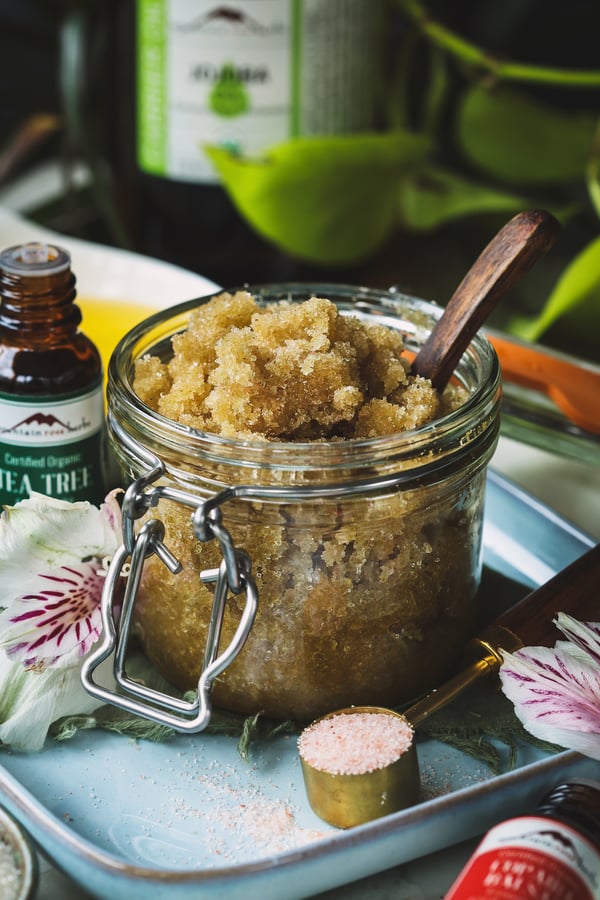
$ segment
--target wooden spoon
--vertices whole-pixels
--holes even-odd
[[[443,391],[451,377],[461,356],[473,337],[501,299],[520,279],[556,243],[560,230],[559,222],[544,209],[520,212],[505,225],[484,249],[455,291],[440,318],[413,361],[412,369],[417,374],[430,379],[437,391]]]

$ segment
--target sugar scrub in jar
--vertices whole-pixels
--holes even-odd
[[[500,370],[492,347],[481,334],[475,337],[459,363],[452,383],[440,397],[427,380],[410,374],[410,362],[443,310],[435,305],[403,295],[348,286],[290,284],[251,288],[189,302],[158,313],[132,330],[118,345],[108,371],[109,432],[126,481],[145,476],[149,452],[163,463],[163,482],[204,499],[241,485],[223,498],[219,513],[236,546],[248,554],[258,592],[258,611],[246,642],[236,659],[213,683],[214,704],[231,711],[308,721],[336,708],[353,705],[395,706],[432,687],[448,674],[477,625],[476,595],[480,577],[485,471],[497,441],[500,398]],[[189,507],[168,498],[152,511],[165,525],[164,542],[181,563],[181,572],[172,575],[155,555],[145,561],[134,624],[149,660],[171,684],[182,690],[195,688],[202,667],[214,587],[201,581],[199,572],[219,568],[222,553],[217,541],[200,542],[194,533]],[[223,644],[230,640],[243,613],[235,595],[228,598],[222,629]]]

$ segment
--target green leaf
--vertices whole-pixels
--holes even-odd
[[[535,184],[564,182],[583,177],[597,121],[597,115],[565,112],[541,103],[513,89],[498,87],[489,88],[478,85],[470,89],[461,102],[457,117],[457,138],[468,158],[489,174],[506,181]]]
[[[592,336],[595,343],[600,332],[600,236],[591,242],[567,267],[560,277],[539,316],[532,320],[515,319],[508,325],[512,332],[528,340],[536,340],[543,333],[559,321],[563,330],[573,337],[579,337],[587,344]]]
[[[422,232],[433,230],[455,219],[474,214],[489,213],[515,213],[530,206],[530,201],[521,196],[498,190],[437,167],[428,167],[420,171],[407,175],[400,186],[399,195],[399,206],[401,223],[407,228]]]
[[[397,188],[404,173],[422,166],[431,146],[426,138],[403,131],[389,133],[297,138],[274,147],[260,160],[241,158],[225,148],[209,147],[207,151],[235,205],[254,229],[293,256],[324,264],[349,264],[366,257],[381,245],[397,221]]]

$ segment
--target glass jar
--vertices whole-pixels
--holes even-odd
[[[396,706],[431,688],[449,673],[477,625],[476,595],[481,572],[485,470],[496,445],[499,424],[500,376],[496,355],[484,335],[476,336],[458,364],[455,377],[468,396],[462,404],[439,420],[411,431],[375,438],[328,442],[286,443],[230,439],[188,428],[153,411],[138,398],[133,388],[135,361],[147,354],[169,359],[172,336],[184,329],[192,309],[210,298],[201,298],[157,313],[129,332],[117,347],[110,362],[108,387],[109,433],[125,479],[145,479],[153,457],[161,460],[161,480],[171,491],[153,512],[164,524],[164,543],[181,563],[181,571],[172,575],[156,555],[145,560],[133,619],[147,656],[168,681],[183,690],[195,688],[202,668],[214,591],[208,572],[216,573],[223,556],[220,540],[198,540],[188,502],[178,503],[178,496],[217,497],[220,517],[234,544],[248,554],[258,593],[258,610],[242,651],[213,684],[213,703],[231,711],[304,721],[348,705]],[[246,288],[263,304],[303,301],[314,295],[331,299],[343,314],[402,331],[408,353],[416,353],[443,310],[436,305],[401,294],[340,285],[284,284]],[[244,612],[235,593],[228,598],[222,624],[222,642],[230,641]]]

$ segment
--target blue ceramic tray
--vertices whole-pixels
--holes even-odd
[[[570,751],[548,756],[526,744],[520,748],[516,769],[495,778],[487,768],[458,751],[432,740],[418,743],[424,800],[413,808],[343,832],[328,827],[312,813],[306,802],[294,737],[283,737],[252,750],[249,763],[240,760],[236,738],[209,735],[179,736],[159,745],[92,730],[32,755],[5,753],[0,756],[0,800],[25,826],[48,856],[94,897],[133,900],[190,898],[286,898],[306,897],[408,861],[481,833],[500,819],[532,807],[546,787],[569,775],[598,776],[599,764]],[[490,472],[484,538],[486,564],[534,588],[591,547],[595,542],[502,478]]]

